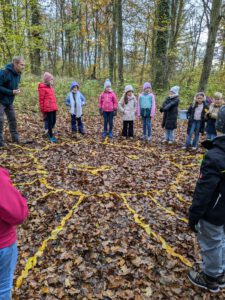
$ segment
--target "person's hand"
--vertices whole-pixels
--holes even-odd
[[[196,226],[197,224],[193,222],[192,223],[189,219],[189,224],[188,225],[191,230],[195,233],[199,233],[198,232],[196,228]]]
[[[100,107],[99,109],[99,112],[101,116],[103,115],[103,111]]]
[[[113,116],[116,116],[117,114],[117,110],[114,110],[113,112]]]
[[[161,106],[160,111],[162,114],[164,111],[164,110]]]
[[[21,92],[20,91],[18,88],[17,90],[13,90],[13,95],[17,95]]]
[[[41,113],[42,117],[43,122],[47,117],[47,113],[42,113],[44,112]]]

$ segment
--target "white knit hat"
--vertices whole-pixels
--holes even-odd
[[[124,90],[125,94],[130,91],[133,92],[134,92],[134,90],[132,86],[133,85],[127,85]]]
[[[180,87],[178,86],[173,86],[170,90],[170,92],[174,93],[175,95],[179,95],[179,93]]]
[[[106,87],[111,87],[111,81],[108,79],[106,79],[104,83],[104,89],[106,89]]]
[[[223,94],[219,92],[215,92],[214,95],[215,98],[222,99],[223,95]]]

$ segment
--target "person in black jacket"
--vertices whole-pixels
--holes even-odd
[[[197,182],[193,198],[192,204],[189,210],[189,228],[196,233],[202,254],[203,264],[203,270],[199,273],[192,270],[189,272],[188,277],[191,282],[196,285],[212,292],[218,292],[220,288],[225,287],[225,235],[224,231],[225,221],[225,106],[222,106],[218,114],[216,126],[218,136],[211,141],[208,140],[203,142],[203,146],[208,149],[201,166],[199,178]]]
[[[199,138],[199,134],[202,133],[203,135],[205,128],[205,115],[208,110],[208,106],[206,104],[205,100],[206,98],[204,92],[200,92],[195,95],[194,99],[194,103],[189,107],[187,114],[188,122],[187,135],[186,139],[185,146],[183,146],[183,149],[187,149],[190,147],[192,140],[192,150],[196,150],[198,146]],[[193,142],[192,137],[194,133],[194,137]]]
[[[160,112],[165,114],[163,116],[162,127],[165,128],[165,138],[164,142],[171,144],[173,143],[175,138],[174,135],[174,131],[177,127],[178,106],[179,104],[179,91],[180,87],[179,86],[175,86],[170,89],[169,97],[167,97],[162,106],[160,109]]]
[[[13,143],[19,143],[19,136],[17,130],[17,126],[15,113],[13,104],[15,96],[20,93],[19,86],[20,81],[21,77],[21,73],[25,67],[25,63],[22,57],[14,57],[12,62],[4,67],[6,68],[0,71],[0,147],[4,146],[3,130],[4,126],[4,113],[6,114]]]

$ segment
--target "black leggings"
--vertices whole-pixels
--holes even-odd
[[[55,125],[56,121],[56,111],[51,111],[53,112],[47,112],[48,128],[48,133],[50,137],[53,137],[53,133],[52,131]]]

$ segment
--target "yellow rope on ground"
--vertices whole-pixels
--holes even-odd
[[[58,234],[64,227],[66,223],[71,217],[73,214],[74,210],[78,207],[85,197],[86,196],[80,196],[80,197],[77,202],[70,210],[65,217],[61,220],[60,225],[53,229],[49,237],[43,241],[41,245],[38,249],[38,250],[34,255],[34,256],[29,258],[26,264],[24,269],[22,270],[21,274],[18,278],[16,282],[16,287],[19,289],[23,281],[28,275],[29,270],[30,270],[36,266],[37,262],[37,258],[42,256],[45,249],[46,249],[47,245],[50,240],[54,240],[56,239]]]
[[[120,196],[122,200],[127,208],[133,215],[135,223],[136,223],[145,230],[145,231],[148,235],[152,236],[161,243],[163,249],[165,249],[167,253],[174,257],[176,257],[180,259],[183,263],[189,267],[192,267],[193,264],[186,258],[183,256],[175,252],[173,248],[167,244],[165,240],[158,234],[151,229],[150,226],[142,221],[143,217],[140,217],[136,211],[132,208],[130,206],[124,194],[120,194]]]

